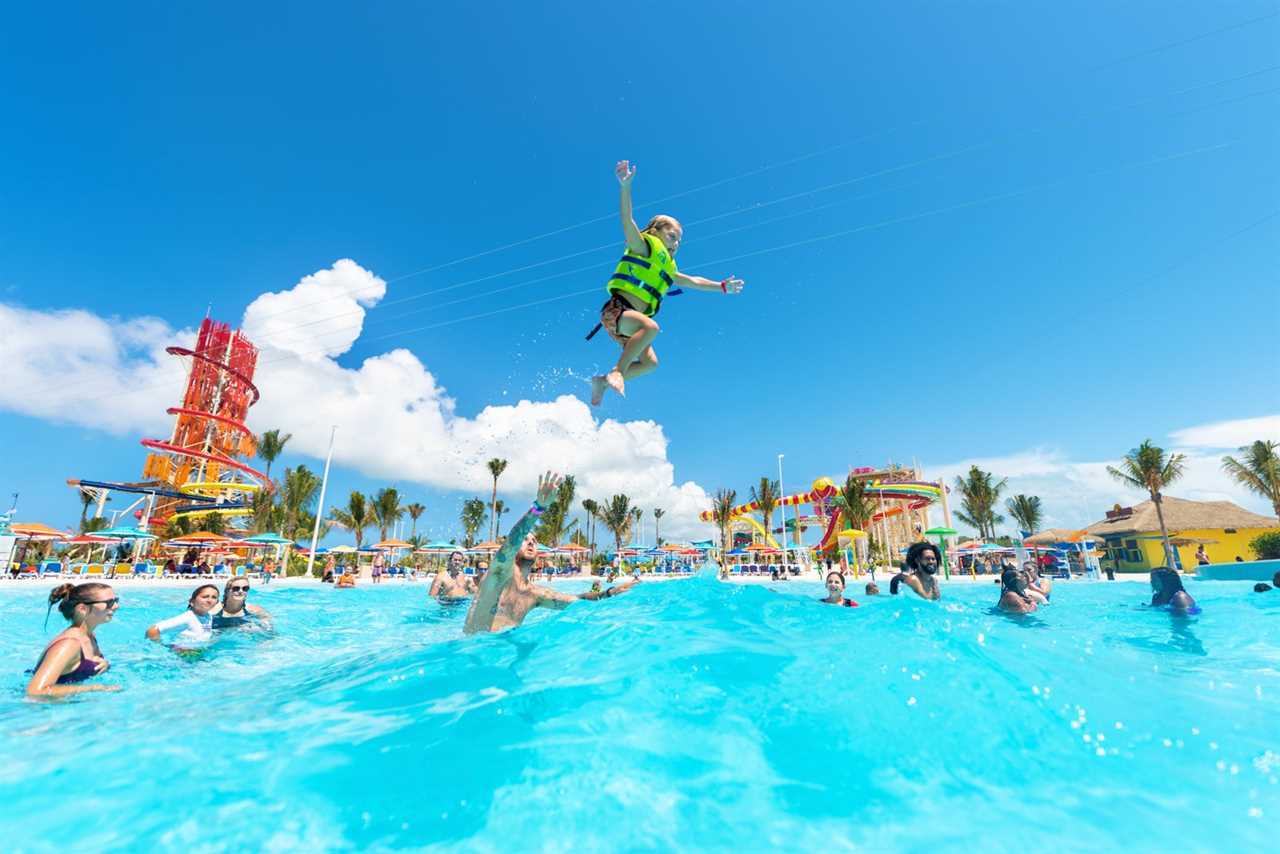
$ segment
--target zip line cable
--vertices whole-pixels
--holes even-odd
[[[938,123],[936,118],[922,118],[785,160],[669,195],[637,206],[636,210],[652,207],[692,195],[850,147],[873,138],[907,128]],[[409,278],[454,266],[591,225],[612,219],[615,214],[611,213],[557,229],[385,280],[385,284],[392,284]],[[1280,12],[1268,14],[1204,32],[1187,38],[1146,49],[1116,59],[1104,64],[1083,69],[1080,74],[1091,74],[1108,67],[1187,44],[1276,17]],[[265,320],[320,303],[346,297],[362,289],[330,297],[258,319]]]
[[[949,151],[828,184],[689,222],[689,227],[754,211],[859,183],[991,147],[1011,137],[1035,134],[1062,122],[1052,121]],[[363,326],[365,318],[376,309],[392,307],[520,272],[560,263],[565,260],[617,247],[616,240],[596,247],[457,283],[433,290],[385,301],[367,309],[358,308],[292,325],[282,339],[278,333],[266,342],[278,344],[299,339],[300,336],[287,334],[335,320],[358,318]],[[1073,116],[1067,122],[1137,107],[1154,100],[1178,96],[1202,89],[1246,79],[1280,69],[1279,64],[1155,96],[1148,96],[1133,102]],[[875,195],[917,185],[918,181],[898,188],[878,191],[815,207],[796,214],[755,223],[700,238],[706,240]],[[504,287],[410,312],[400,312],[397,316],[440,308],[507,291],[554,277],[543,277],[516,285]],[[1172,114],[1176,116],[1271,93],[1280,90],[1270,89],[1217,101]],[[568,275],[597,269],[598,264],[563,272]],[[335,334],[349,327],[329,331]]]
[[[1035,133],[1064,120],[1060,119],[1046,121],[1037,127],[1015,131],[950,151],[796,193],[693,221],[688,225],[695,225],[761,209],[893,173],[960,156],[985,147],[989,147],[1009,137]],[[616,240],[606,244],[545,261],[533,263],[421,293],[381,302],[374,306],[354,310],[293,325],[289,332],[337,319],[359,315],[362,323],[365,317],[374,310],[433,296],[462,287],[561,262],[568,259],[616,247]],[[637,208],[651,207],[682,197],[826,154],[899,129],[925,123],[922,120],[869,134],[848,142],[815,151],[676,193],[642,205]],[[1150,101],[1168,97],[1175,97],[1201,89],[1237,81],[1276,70],[1280,65],[1273,65],[1238,75],[1140,99],[1130,103],[1077,114],[1065,120],[1069,121],[1123,109],[1132,109]],[[386,284],[397,282],[422,273],[451,266],[551,236],[586,225],[611,219],[616,214],[610,214],[500,247],[387,280]],[[1188,39],[1149,49],[1128,58],[1133,58],[1167,49],[1275,17],[1277,12],[1204,33]],[[288,314],[328,301],[351,298],[365,289],[356,290],[293,307],[289,310],[255,318],[260,321]],[[862,197],[850,199],[819,206],[780,218],[785,219],[855,200]],[[492,292],[445,303],[442,307],[513,289],[505,287]],[[733,233],[768,223],[777,219],[731,229],[721,234]],[[581,268],[560,274],[567,275],[594,269],[594,265],[590,268]],[[282,340],[277,335],[264,344]],[[718,234],[703,237],[709,239],[722,235]],[[347,331],[346,327],[333,332]],[[534,280],[542,281],[555,276]]]
[[[1022,188],[851,228],[716,260],[708,263],[723,263],[851,236],[895,225],[1022,196],[1083,179],[1125,170],[1155,165],[1227,148],[1240,140],[1224,142],[1078,174],[1074,174]],[[599,292],[599,285],[591,288],[454,319],[369,337],[369,341],[383,340],[463,323]],[[306,356],[324,355],[329,348],[323,347],[308,351],[281,351],[275,358],[263,360],[259,365],[276,364],[292,360],[303,361]],[[82,398],[81,403],[117,397],[121,394],[168,388],[169,383],[111,392],[97,397]],[[1237,232],[1242,233],[1270,219],[1269,215]]]

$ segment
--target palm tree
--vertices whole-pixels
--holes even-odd
[[[1229,455],[1222,458],[1222,469],[1241,485],[1271,502],[1274,514],[1280,517],[1280,456],[1277,452],[1280,448],[1280,443],[1259,440],[1238,449],[1244,460],[1239,460]]]
[[[92,493],[82,487],[79,491],[79,496],[82,507],[80,518],[79,529],[81,533],[85,532],[87,521],[87,513],[89,506],[94,502],[94,497]]]
[[[254,493],[252,500],[252,516],[254,529],[259,533],[264,533],[273,530],[278,530],[283,526],[284,516],[278,500],[280,492],[280,486],[277,482],[271,489],[262,489]]]
[[[464,544],[468,549],[475,545],[477,532],[482,528],[486,519],[486,505],[479,497],[465,500],[459,517],[464,530]]]
[[[628,534],[633,518],[632,510],[629,497],[624,494],[618,494],[611,497],[601,508],[599,514],[600,521],[615,537],[615,552],[621,551],[623,538]]]
[[[309,512],[316,499],[321,483],[320,479],[304,465],[300,465],[293,469],[286,468],[281,491],[281,501],[283,513],[282,535],[295,540],[300,527],[300,516],[305,512]]]
[[[654,508],[653,513],[655,520],[655,527],[654,531],[655,537],[655,546],[662,546],[662,541],[659,535],[659,527],[660,519],[664,516],[666,511],[661,508]]]
[[[583,499],[581,505],[587,516],[587,532],[588,546],[591,551],[591,556],[594,560],[595,546],[595,542],[594,529],[600,507],[598,503],[592,499]]]
[[[771,529],[771,515],[778,505],[779,497],[779,484],[777,480],[772,480],[767,477],[762,477],[758,487],[752,486],[751,491],[751,500],[758,505],[763,517],[763,526],[767,536]]]
[[[713,499],[712,515],[713,521],[719,530],[721,550],[721,561],[723,565],[728,548],[728,535],[733,516],[732,512],[737,498],[735,489],[719,489]]]
[[[994,475],[973,465],[965,477],[956,479],[956,487],[961,496],[961,508],[956,511],[957,518],[964,523],[978,530],[980,538],[995,539],[995,525],[1004,520],[1003,516],[996,513],[995,509],[1001,492],[1006,488],[1007,480],[994,481]]]
[[[642,526],[643,510],[637,506],[632,508],[631,514],[632,520],[631,533],[628,538],[634,540],[639,533]]]
[[[1006,508],[1021,530],[1033,535],[1039,529],[1043,516],[1041,499],[1037,496],[1028,496],[1024,494],[1018,494],[1006,500]]]
[[[494,518],[493,523],[495,534],[501,530],[501,518],[503,514],[509,512],[510,508],[502,499],[496,499],[493,504],[493,514]]]
[[[508,464],[508,460],[497,458],[488,460],[487,467],[492,477],[493,483],[490,506],[491,524],[490,541],[496,540],[497,534],[496,493],[498,480]]]
[[[406,506],[405,509],[412,521],[410,541],[416,534],[416,524],[418,519],[422,516],[426,509],[423,504],[415,502]]]
[[[331,512],[331,517],[335,523],[344,528],[353,532],[357,550],[362,546],[364,530],[372,522],[369,506],[364,495],[358,491],[351,491],[346,509],[334,507]]]
[[[849,474],[839,494],[833,502],[840,510],[844,516],[849,528],[866,532],[877,511],[876,499],[868,489],[868,482],[853,474]]]
[[[1147,439],[1123,458],[1119,467],[1107,466],[1107,473],[1126,486],[1147,491],[1156,508],[1166,556],[1166,566],[1175,567],[1175,560],[1162,510],[1163,491],[1182,476],[1185,466],[1185,456],[1181,454],[1166,455],[1164,450]]]
[[[372,503],[371,510],[372,515],[379,529],[380,539],[386,541],[388,532],[405,513],[405,509],[400,505],[400,497],[397,489],[393,487],[387,487],[379,490]]]
[[[257,456],[267,462],[266,473],[269,483],[272,463],[281,455],[285,446],[291,438],[291,434],[281,435],[281,430],[273,429],[263,433],[257,440]]]
[[[189,516],[170,516],[166,524],[164,532],[164,539],[170,539],[188,534],[193,533],[193,525]]]

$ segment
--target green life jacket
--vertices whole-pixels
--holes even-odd
[[[628,250],[622,257],[607,284],[607,291],[612,294],[621,292],[637,298],[645,305],[644,312],[647,316],[657,315],[664,298],[673,284],[677,270],[673,257],[660,238],[648,233],[640,233],[650,249],[648,258],[641,258]],[[671,295],[681,292],[676,288]]]

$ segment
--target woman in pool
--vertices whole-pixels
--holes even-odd
[[[999,610],[1009,613],[1021,614],[1035,611],[1037,607],[1035,602],[1028,594],[1028,588],[1026,576],[1021,572],[1013,568],[1006,568],[1001,575],[1001,594],[997,606]]]
[[[78,684],[106,671],[109,666],[98,645],[95,634],[97,627],[111,621],[119,605],[112,588],[105,583],[92,582],[78,585],[68,583],[57,586],[49,593],[46,625],[49,611],[56,603],[61,614],[71,625],[58,635],[44,650],[26,689],[28,696],[62,696],[84,692],[118,690],[119,685],[88,685]]]
[[[941,563],[941,554],[938,546],[929,542],[917,542],[909,547],[903,570],[892,579],[890,585],[890,593],[897,596],[899,584],[906,584],[921,598],[936,601],[942,597],[936,574]]]
[[[1151,572],[1150,581],[1153,592],[1150,607],[1166,607],[1171,611],[1187,614],[1198,614],[1200,610],[1195,601],[1184,589],[1180,576],[1173,570],[1167,567],[1161,567]]]
[[[843,596],[845,588],[845,580],[843,574],[834,570],[827,573],[825,580],[828,596],[820,599],[821,602],[846,607],[858,607],[858,603]]]
[[[260,625],[267,629],[271,628],[271,617],[265,609],[247,602],[250,586],[248,579],[244,577],[237,577],[228,581],[224,587],[222,603],[212,614],[211,629],[221,629],[253,625]]]
[[[1027,579],[1028,591],[1039,604],[1048,604],[1053,584],[1049,578],[1041,575],[1037,563],[1033,560],[1028,560],[1023,563],[1023,571]]]
[[[219,602],[219,595],[216,585],[206,583],[196,588],[189,598],[187,610],[176,616],[152,625],[146,629],[146,638],[158,642],[162,642],[162,632],[178,629],[183,629],[176,639],[176,646],[184,646],[191,643],[202,643],[212,639],[212,617],[211,612]]]

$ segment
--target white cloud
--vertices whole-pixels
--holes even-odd
[[[662,426],[654,421],[598,421],[583,400],[567,395],[550,400],[488,406],[472,416],[461,415],[440,381],[407,349],[392,349],[348,369],[333,359],[350,349],[363,325],[364,310],[386,294],[384,281],[345,258],[284,291],[261,295],[246,310],[242,327],[262,350],[255,379],[263,398],[250,412],[249,426],[257,430],[276,428],[293,434],[289,450],[324,458],[332,425],[339,426],[333,462],[372,477],[488,496],[491,480],[484,462],[498,456],[510,462],[500,481],[501,493],[517,508],[531,498],[539,473],[551,468],[577,476],[579,499],[624,493],[645,510],[664,507],[663,532],[669,537],[710,536],[711,528],[696,519],[711,502],[696,482],[677,483]],[[174,404],[184,378],[180,361],[164,353],[164,346],[193,341],[193,331],[178,332],[153,318],[122,321],[81,311],[41,312],[0,304],[0,321],[9,333],[0,344],[0,355],[9,377],[0,389],[0,408],[126,435],[164,434],[172,423],[163,411]],[[299,317],[325,318],[346,313],[342,320],[316,325],[324,331],[343,326],[337,334],[319,334],[326,351],[316,354],[316,342],[293,328]],[[80,404],[85,395],[102,398],[87,406]]]
[[[1127,489],[1109,475],[1105,467],[1116,464],[1120,458],[1100,461],[1073,461],[1056,449],[1037,448],[1000,457],[974,458],[925,468],[931,478],[942,478],[950,485],[973,465],[1008,480],[1005,496],[1021,493],[1040,496],[1045,510],[1044,527],[1080,528],[1102,518],[1115,503],[1132,504],[1148,499],[1145,491]],[[1171,433],[1168,450],[1185,455],[1184,475],[1167,491],[1171,495],[1196,501],[1228,500],[1255,512],[1272,515],[1269,503],[1230,480],[1221,471],[1222,452],[1213,449],[1232,448],[1260,439],[1277,438],[1280,415],[1193,426]],[[1013,531],[1012,519],[1007,519],[1001,530]],[[953,491],[951,498],[953,511],[958,504],[959,497]],[[953,519],[956,528],[966,528]]]
[[[1183,448],[1235,449],[1260,440],[1280,441],[1280,414],[1261,417],[1218,422],[1175,431],[1170,434],[1176,447]]]
[[[0,383],[0,408],[56,422],[82,424],[117,436],[162,433],[172,424],[164,409],[176,404],[176,391],[184,381],[183,365],[163,350],[173,344],[191,345],[195,338],[192,330],[175,331],[161,320],[145,317],[129,319],[101,317],[82,310],[41,312],[0,302],[0,365],[4,365],[4,381]]]

